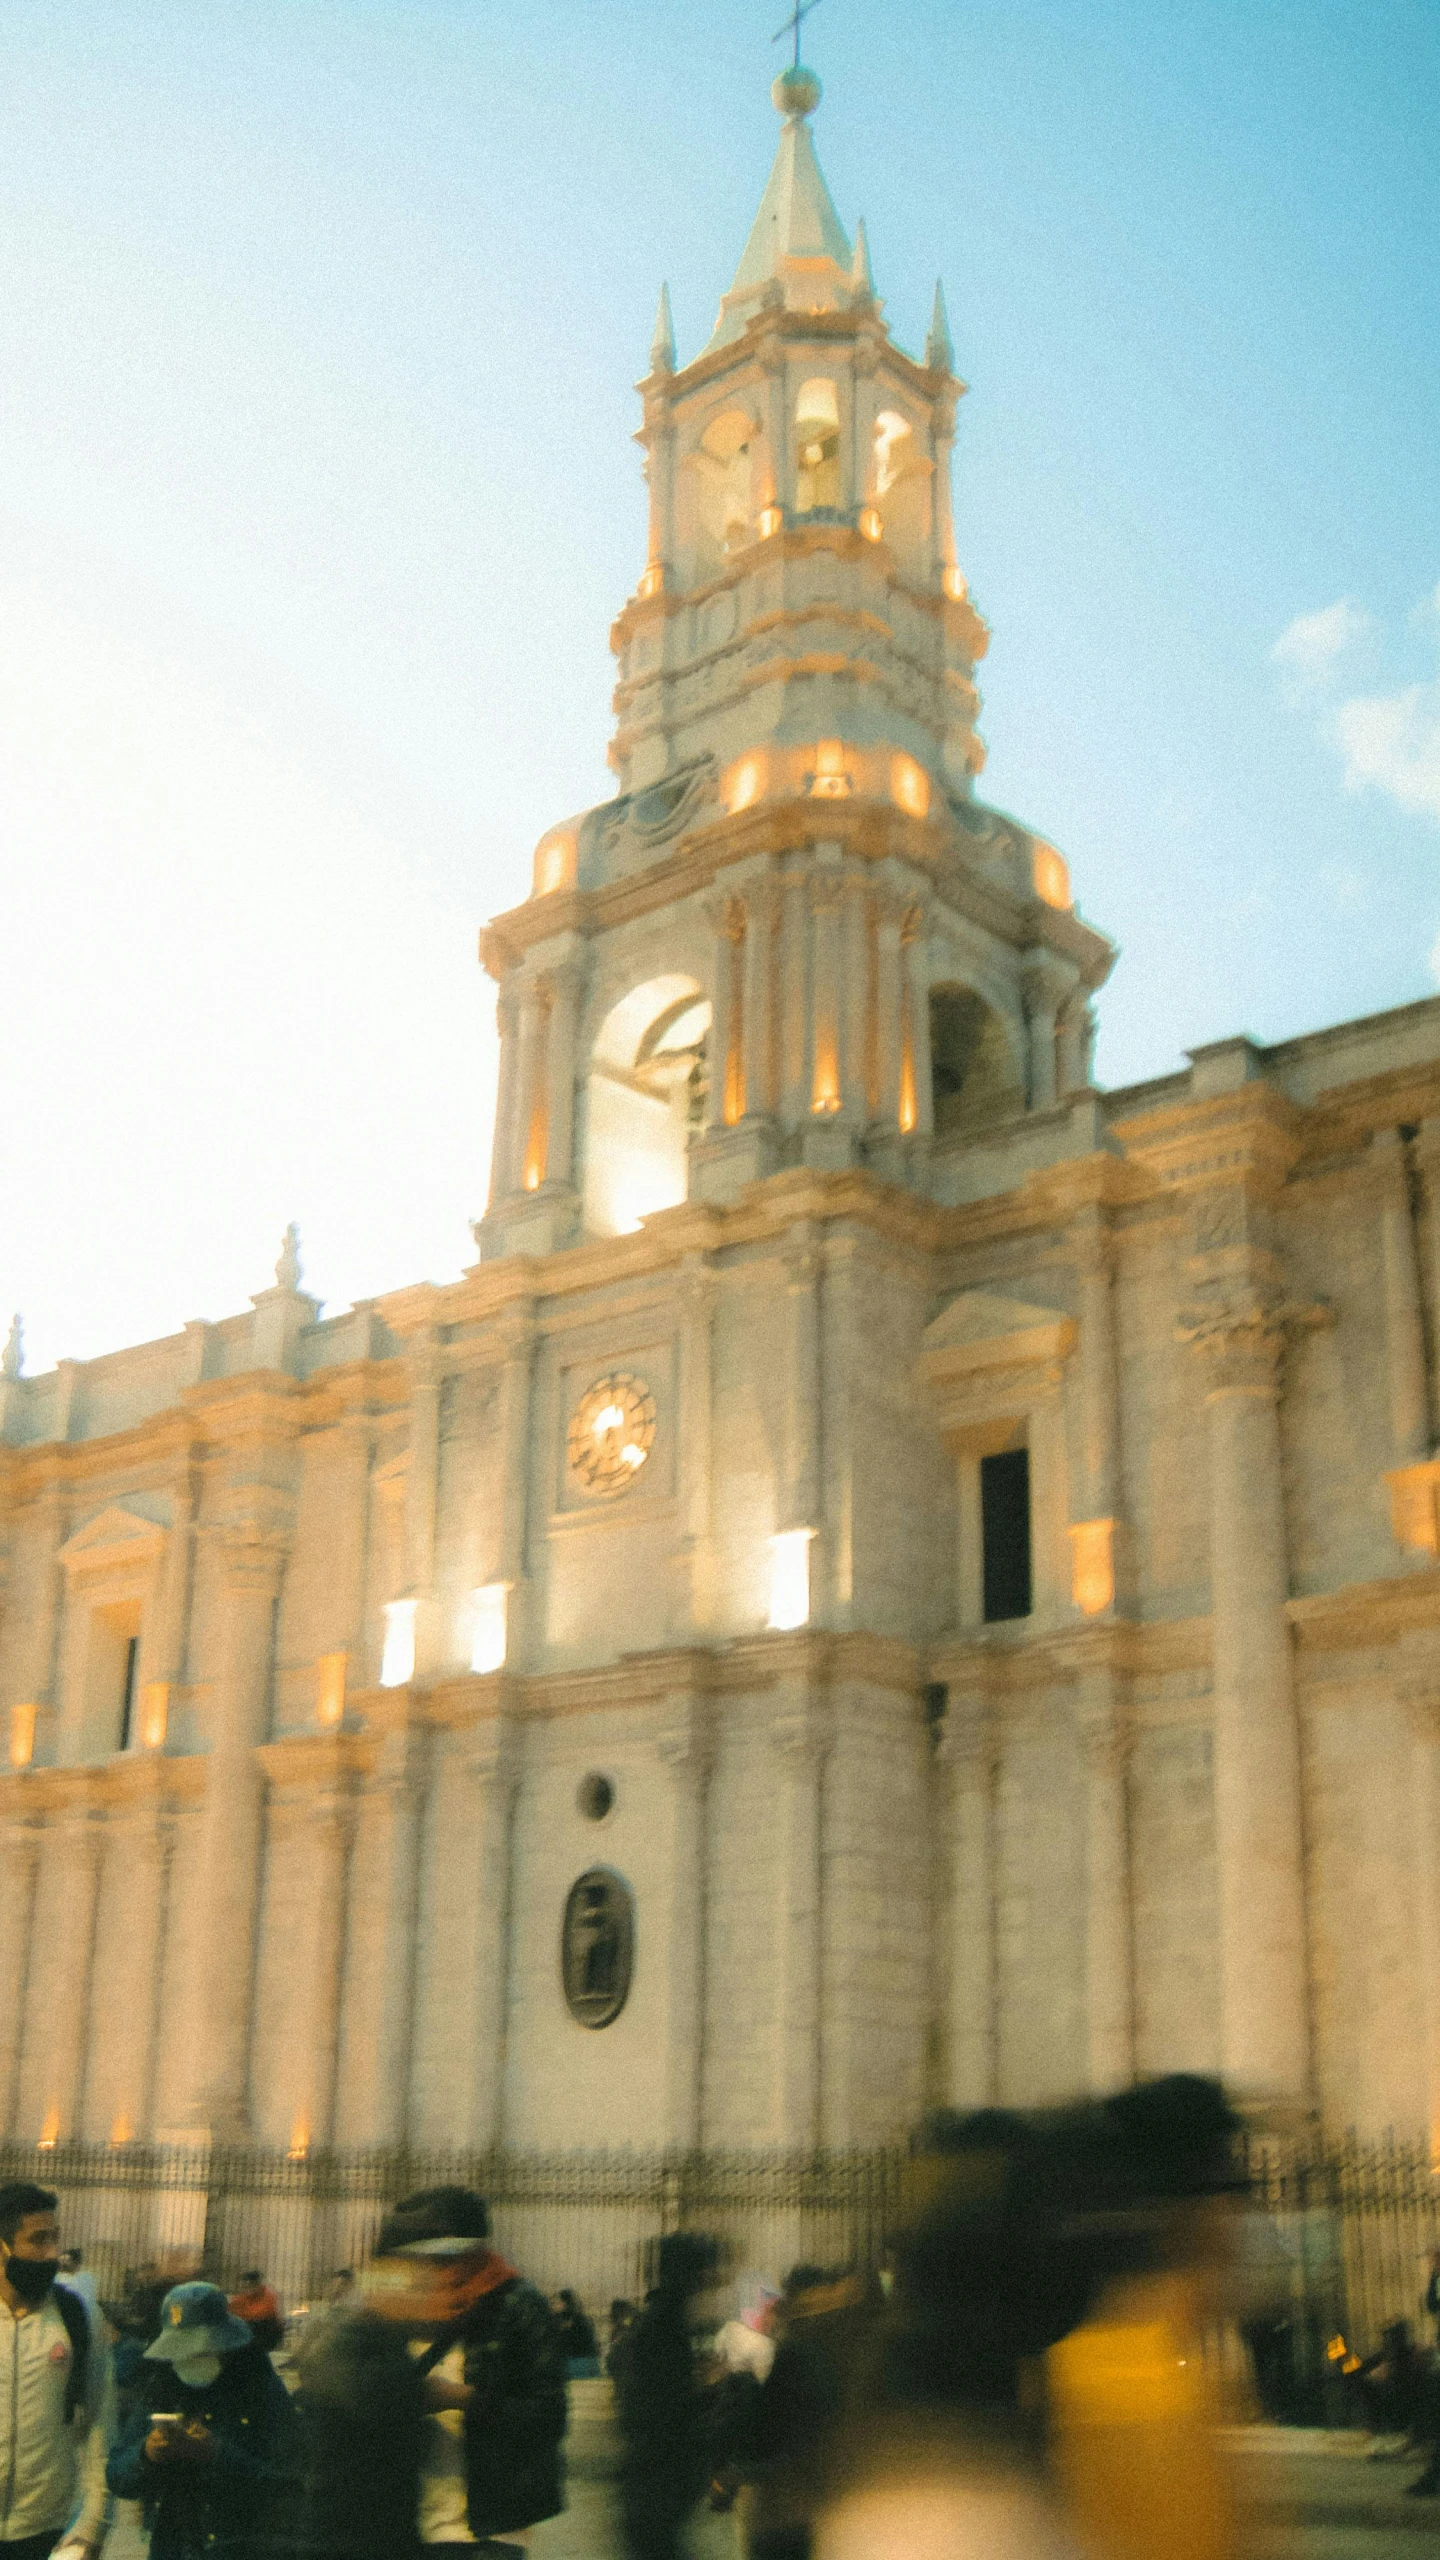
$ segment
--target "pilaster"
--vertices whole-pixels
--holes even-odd
[[[666,1701],[655,1747],[669,1777],[669,1923],[666,1935],[666,2074],[664,2139],[667,2147],[681,2153],[699,2148],[702,2139],[701,2074],[705,2004],[706,1847],[705,1812],[710,1745],[702,1700],[687,1690]]]
[[[779,1864],[776,1919],[775,2083],[775,2138],[782,2146],[804,2151],[815,2149],[822,2139],[820,2118],[822,2003],[822,1776],[827,1738],[818,1700],[805,1678],[781,1680],[770,1731],[777,1763]]]
[[[998,1949],[996,1927],[996,1798],[1000,1761],[1000,1733],[990,1702],[980,1694],[949,1688],[939,1747],[940,1765],[949,1773],[948,1850],[947,2002],[943,2037],[945,2094],[950,2105],[962,2110],[994,2105],[998,2097]]]

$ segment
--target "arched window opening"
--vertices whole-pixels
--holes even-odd
[[[875,419],[872,453],[872,482],[875,502],[886,540],[895,548],[905,549],[921,541],[925,533],[928,498],[928,471],[910,423],[894,410],[882,410]]]
[[[823,509],[838,509],[842,503],[838,396],[834,381],[820,378],[803,383],[796,402],[795,425],[797,457],[796,508],[802,513]]]
[[[1003,1021],[974,990],[956,986],[933,988],[929,1004],[934,1116],[936,1135],[1009,1116],[1023,1107],[1023,1086]]]
[[[691,458],[696,483],[700,566],[717,568],[726,553],[752,539],[752,483],[754,424],[743,412],[730,411],[710,422]]]
[[[703,1123],[708,1084],[707,1044],[711,1015],[710,1001],[692,978],[673,973],[655,978],[627,994],[607,1015],[595,1042],[588,1082],[583,1212],[587,1231],[599,1235],[633,1232],[647,1214],[681,1203],[687,1197],[689,1135]]]

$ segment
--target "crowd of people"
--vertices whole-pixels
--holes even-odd
[[[939,2115],[916,2135],[892,2246],[879,2269],[795,2265],[779,2284],[728,2269],[716,2241],[684,2230],[655,2243],[644,2301],[612,2301],[604,2346],[573,2289],[545,2297],[494,2245],[484,2199],[458,2185],[417,2192],[388,2212],[367,2266],[338,2270],[285,2356],[283,2308],[260,2268],[246,2269],[229,2297],[202,2273],[150,2268],[104,2310],[77,2253],[62,2267],[56,2197],[34,2184],[0,2190],[0,2560],[95,2560],[114,2499],[136,2502],[156,2560],[416,2560],[425,2545],[462,2542],[516,2560],[530,2530],[562,2510],[569,2388],[609,2374],[620,2441],[616,2528],[627,2560],[676,2560],[701,2505],[728,2515],[749,2560],[1102,2560],[1232,2560],[1240,2530],[1220,2445],[1205,2334],[1229,2310],[1237,2125],[1217,2083],[1180,2076],[1049,2116]],[[1373,2358],[1351,2360],[1368,2419],[1430,2455],[1416,2491],[1439,2488],[1436,2364],[1397,2323]]]

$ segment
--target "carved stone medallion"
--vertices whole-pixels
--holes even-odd
[[[630,1888],[614,1870],[597,1867],[585,1872],[572,1885],[565,1904],[561,1944],[562,1983],[569,2012],[583,2026],[596,2030],[610,2024],[622,2011],[630,1989],[634,1950],[634,1903]]]

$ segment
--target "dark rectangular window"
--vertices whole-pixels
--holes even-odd
[[[120,1748],[127,1751],[132,1745],[139,1644],[138,1636],[131,1635],[126,1642],[122,1704]]]
[[[986,1623],[1029,1616],[1032,1604],[1029,1463],[1028,1449],[1022,1448],[982,1458],[980,1467],[983,1556],[983,1613]]]

